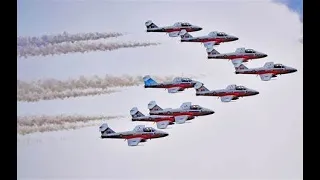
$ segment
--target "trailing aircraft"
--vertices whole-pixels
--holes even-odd
[[[130,131],[116,132],[109,127],[107,123],[103,123],[99,128],[99,130],[101,133],[101,138],[118,139],[123,139],[127,140],[128,146],[136,146],[141,142],[146,142],[149,138],[150,140],[152,139],[165,137],[169,135],[168,133],[158,130],[155,129],[151,127],[147,127],[144,125],[136,125],[134,129]]]

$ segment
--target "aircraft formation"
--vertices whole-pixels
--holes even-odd
[[[263,67],[249,68],[242,64],[251,60],[264,58],[268,56],[267,54],[251,49],[240,47],[233,52],[227,53],[220,53],[213,48],[223,43],[232,42],[240,39],[236,36],[225,33],[226,32],[213,31],[206,35],[197,37],[193,37],[190,32],[200,31],[204,28],[185,22],[177,22],[170,26],[159,27],[149,19],[145,24],[147,29],[146,32],[165,33],[172,37],[181,37],[180,42],[191,42],[202,43],[206,49],[208,59],[222,59],[231,60],[235,70],[234,74],[253,74],[259,76],[262,81],[268,81],[274,78],[278,75],[293,73],[297,71],[297,69],[278,63],[270,62],[266,62]],[[149,75],[143,76],[144,88],[158,88],[167,89],[168,93],[177,93],[185,90],[191,88],[195,89],[195,96],[216,96],[223,102],[227,103],[233,100],[237,100],[241,97],[247,97],[260,94],[257,90],[251,89],[242,85],[230,84],[225,88],[210,90],[205,87],[204,83],[189,78],[181,77],[176,77],[170,82],[157,82]],[[133,121],[146,122],[155,122],[158,129],[165,129],[170,125],[179,124],[183,124],[187,121],[195,119],[197,117],[211,115],[215,113],[213,110],[187,102],[182,103],[180,107],[176,108],[162,108],[154,101],[150,101],[147,106],[149,110],[149,115],[145,115],[135,106],[129,111]],[[145,142],[149,139],[160,138],[168,136],[168,133],[143,125],[137,125],[132,131],[116,132],[109,127],[107,123],[104,123],[100,126],[101,138],[106,138],[123,139],[127,140],[129,146],[136,146],[141,142]]]

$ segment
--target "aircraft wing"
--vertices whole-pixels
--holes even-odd
[[[260,77],[262,81],[268,81],[272,78],[273,74],[272,73],[269,73],[265,74],[260,74]]]
[[[177,37],[181,35],[182,33],[179,29],[178,31],[174,31],[169,33],[169,37]]]
[[[128,144],[128,146],[136,146],[141,142],[142,138],[132,138],[127,140]]]
[[[171,87],[173,88],[168,88],[168,93],[177,93],[177,92],[185,89],[178,87]]]
[[[158,121],[156,124],[158,129],[164,129],[168,127],[166,126],[168,126],[170,122],[167,120],[163,121]]]
[[[203,43],[204,47],[208,50],[211,51],[215,45],[219,45],[220,44],[215,41],[210,41],[208,42]]]
[[[228,96],[222,96],[221,99],[222,102],[229,102],[236,96],[230,95],[226,95]]]
[[[243,58],[235,58],[237,59],[233,59],[231,60],[235,68],[237,68],[242,64],[245,59]]]
[[[182,115],[184,116],[175,116],[175,123],[180,124],[181,124],[185,123],[188,118],[188,116],[186,115]]]

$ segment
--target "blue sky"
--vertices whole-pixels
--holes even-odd
[[[161,76],[188,74],[196,75],[205,74],[199,80],[204,82],[209,89],[219,89],[233,83],[240,84],[259,91],[259,96],[243,98],[234,103],[222,104],[218,98],[196,97],[193,89],[173,95],[161,90],[145,89],[141,86],[126,88],[121,92],[108,95],[36,102],[32,103],[17,102],[17,115],[40,114],[55,115],[63,113],[70,114],[84,114],[127,115],[126,119],[112,120],[108,121],[109,125],[117,131],[132,129],[137,124],[129,121],[129,111],[134,105],[146,113],[148,101],[154,100],[164,107],[177,107],[186,100],[214,110],[215,114],[209,117],[198,118],[193,122],[166,130],[171,134],[167,139],[152,140],[137,148],[128,148],[125,141],[101,141],[97,127],[90,127],[77,130],[40,133],[18,137],[18,178],[98,178],[113,179],[117,178],[128,179],[156,177],[166,179],[220,179],[224,178],[235,179],[302,179],[302,121],[303,45],[298,41],[302,36],[302,24],[297,13],[290,11],[286,6],[266,0],[252,1],[242,0],[236,1],[176,2],[147,2],[137,1],[133,2],[83,1],[60,1],[18,0],[18,36],[38,36],[66,31],[71,33],[86,32],[128,32],[126,36],[105,41],[146,41],[161,42],[161,46],[81,54],[77,53],[58,56],[17,58],[18,79],[29,80],[48,78],[64,79],[95,75],[102,76],[106,74],[117,75],[127,74],[134,75],[156,74]],[[247,67],[258,67],[269,61],[278,62],[299,69],[295,74],[281,76],[269,82],[262,82],[257,76],[235,75],[232,64],[224,60],[208,60],[203,45],[194,43],[180,43],[178,38],[169,38],[166,34],[146,33],[144,24],[149,18],[159,26],[172,24],[178,21],[186,21],[204,27],[203,31],[192,33],[194,36],[207,34],[214,30],[223,31],[239,37],[239,41],[221,45],[216,49],[220,52],[231,52],[240,47],[252,48],[268,54],[267,58],[248,62]],[[37,141],[31,144],[32,139]]]
[[[283,3],[288,6],[288,7],[294,11],[298,12],[300,16],[302,22],[303,18],[303,0],[277,0],[282,3]]]

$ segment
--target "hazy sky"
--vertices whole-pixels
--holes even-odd
[[[145,89],[141,86],[128,88],[121,92],[108,95],[60,100],[42,101],[35,103],[17,103],[18,109],[17,115],[36,114],[57,114],[66,113],[119,115],[124,113],[128,118],[108,121],[109,126],[116,131],[132,130],[137,123],[132,123],[129,118],[129,110],[136,105],[143,113],[147,113],[147,103],[153,99],[162,107],[178,107],[186,100],[214,110],[215,115],[197,118],[191,123],[173,126],[166,130],[170,135],[164,139],[152,140],[137,147],[130,147],[122,140],[101,140],[97,126],[76,130],[33,134],[18,138],[18,178],[52,178],[155,179],[302,179],[302,133],[303,111],[302,107],[303,47],[299,40],[302,36],[302,24],[298,13],[292,11],[285,5],[266,0],[212,1],[193,2],[155,1],[147,3],[146,1],[64,1],[50,0],[46,1],[30,0],[18,2],[18,36],[38,36],[66,31],[71,33],[84,32],[125,32],[129,34],[111,41],[143,41],[162,42],[161,46],[81,54],[80,53],[49,57],[18,58],[18,79],[27,80],[47,78],[65,79],[71,77],[112,74],[117,75],[127,74],[134,75],[156,74],[160,75],[205,74],[204,78],[199,79],[210,89],[219,89],[235,83],[257,90],[261,93],[255,97],[242,98],[232,103],[221,103],[219,99],[212,97],[196,97],[193,88],[177,94],[168,94],[165,90]],[[253,60],[245,65],[249,67],[263,66],[265,62],[272,61],[299,69],[296,73],[282,76],[268,82],[264,82],[254,75],[235,75],[232,63],[225,60],[208,60],[203,45],[195,43],[180,43],[178,38],[169,38],[166,34],[154,33],[146,33],[144,24],[149,18],[159,26],[173,24],[178,21],[187,21],[204,29],[191,35],[203,35],[215,30],[222,31],[239,37],[239,41],[223,44],[216,49],[220,52],[232,52],[239,47],[252,48],[268,54],[268,58]],[[156,126],[149,123],[144,123],[151,126]]]

